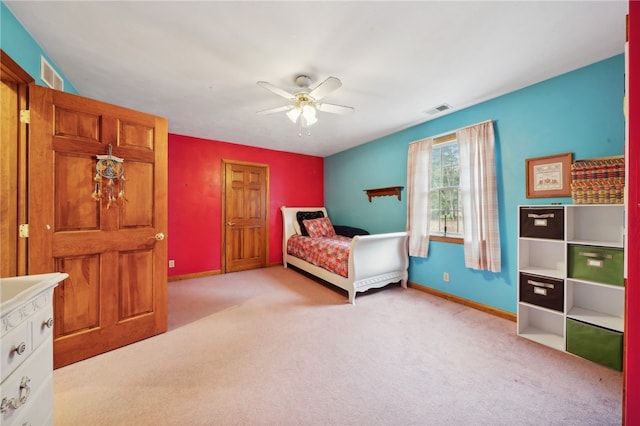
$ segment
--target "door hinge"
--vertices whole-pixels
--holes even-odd
[[[20,122],[24,124],[30,124],[30,110],[20,110]]]
[[[20,224],[19,227],[19,237],[22,238],[28,238],[29,236],[29,224]]]

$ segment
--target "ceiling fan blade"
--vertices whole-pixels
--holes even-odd
[[[352,107],[345,106],[333,104],[322,103],[317,105],[318,110],[324,112],[332,113],[337,114],[348,114],[354,111],[354,108]]]
[[[257,84],[262,87],[278,95],[287,99],[292,100],[296,98],[293,94],[286,91],[275,86],[270,83],[263,81],[258,81]]]
[[[277,107],[265,110],[259,111],[255,114],[262,115],[276,113],[284,111],[288,111],[294,107],[293,105],[287,105],[285,106]]]
[[[318,100],[322,99],[324,97],[335,90],[336,90],[342,86],[341,82],[338,78],[334,77],[329,77],[310,92],[309,94],[313,99]]]

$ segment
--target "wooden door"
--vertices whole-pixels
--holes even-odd
[[[167,327],[167,246],[164,240],[167,224],[167,121],[161,118],[69,94],[32,85],[30,89],[29,164],[28,198],[29,202],[29,274],[57,271],[66,272],[70,275],[54,291],[54,368],[60,367],[166,331]],[[95,188],[96,154],[108,155],[110,145],[113,155],[124,159],[124,188],[126,201],[118,201],[110,205],[105,197],[96,201],[91,195]]]
[[[268,166],[246,163],[228,162],[224,161],[224,209],[223,222],[225,238],[223,242],[224,264],[224,272],[230,272],[266,267],[268,252]]]

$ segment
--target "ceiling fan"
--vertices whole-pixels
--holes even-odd
[[[337,77],[329,77],[313,89],[310,89],[311,79],[308,75],[298,75],[294,80],[299,89],[296,93],[291,93],[264,81],[257,81],[258,85],[292,102],[291,104],[283,106],[260,111],[256,114],[268,114],[282,112],[286,111],[286,114],[292,122],[298,124],[300,137],[302,134],[302,129],[307,129],[308,134],[310,135],[309,127],[317,122],[316,111],[338,114],[347,114],[353,112],[354,108],[351,107],[320,102],[325,96],[343,86],[341,82]]]

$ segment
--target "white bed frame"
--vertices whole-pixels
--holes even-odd
[[[297,211],[316,211],[321,210],[328,217],[327,210],[323,207],[288,208],[283,206],[281,209],[283,217],[283,262],[285,269],[289,264],[296,267],[347,291],[349,302],[355,305],[355,297],[357,292],[363,292],[372,288],[379,288],[391,283],[400,281],[402,287],[407,288],[408,272],[408,232],[400,232],[370,235],[355,236],[352,240],[349,253],[348,279],[307,262],[299,258],[287,254],[287,242],[290,236],[296,234],[294,226]]]

